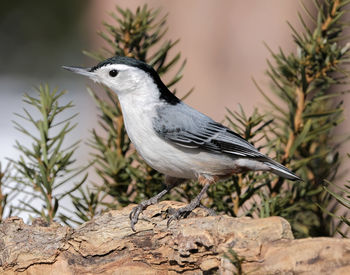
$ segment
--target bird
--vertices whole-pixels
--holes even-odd
[[[146,63],[130,57],[120,56],[114,56],[100,62],[96,65],[88,68],[67,66],[61,66],[67,70],[84,76],[107,87],[116,93],[121,107],[125,127],[128,135],[136,150],[148,165],[159,172],[165,174],[165,189],[158,194],[142,202],[132,209],[129,216],[132,231],[135,231],[135,226],[142,211],[150,205],[158,203],[160,199],[174,187],[188,180],[197,180],[203,186],[199,194],[187,205],[178,209],[168,220],[168,226],[172,221],[185,217],[196,208],[201,206],[201,199],[211,185],[234,174],[249,171],[260,171],[271,172],[281,177],[294,181],[301,180],[297,175],[284,166],[262,153],[246,140],[229,128],[215,121],[211,118],[186,104],[167,88],[154,68]]]

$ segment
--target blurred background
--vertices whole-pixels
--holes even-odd
[[[280,46],[287,53],[295,50],[290,30],[285,21],[289,21],[297,30],[301,28],[296,11],[302,11],[301,7],[296,0],[266,0],[236,1],[224,0],[219,2],[207,0],[149,1],[122,1],[74,0],[47,1],[41,0],[33,1],[12,1],[2,0],[0,6],[0,135],[0,162],[7,164],[7,158],[17,159],[17,153],[13,147],[15,139],[25,144],[28,142],[23,135],[16,131],[11,121],[15,119],[14,112],[22,113],[22,96],[24,92],[33,93],[33,87],[47,82],[52,88],[56,87],[60,90],[68,90],[64,100],[73,102],[76,106],[72,112],[78,112],[79,116],[76,120],[79,124],[72,134],[70,143],[80,138],[85,143],[89,137],[91,129],[97,126],[97,107],[86,91],[86,85],[95,85],[90,81],[62,70],[61,65],[91,66],[96,62],[85,56],[81,50],[95,51],[104,46],[96,32],[103,29],[101,22],[112,22],[109,13],[115,10],[116,5],[133,10],[138,6],[146,3],[155,9],[161,8],[163,15],[168,14],[168,32],[165,39],[180,40],[174,51],[181,51],[182,57],[188,59],[184,72],[184,77],[176,87],[180,96],[194,86],[195,90],[186,102],[219,122],[224,119],[226,113],[225,106],[235,111],[240,103],[249,115],[255,107],[261,107],[264,101],[252,81],[252,77],[265,89],[269,88],[268,78],[265,76],[266,60],[270,55],[263,42],[267,43],[274,52]],[[90,148],[83,142],[76,156],[80,164],[87,164]],[[349,122],[345,121],[338,133],[348,133],[350,129]],[[350,108],[344,111],[348,119],[350,112]],[[92,168],[90,180],[94,179]],[[346,97],[344,101],[349,102],[350,97]],[[348,147],[342,151],[350,152]]]

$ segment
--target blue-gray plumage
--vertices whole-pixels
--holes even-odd
[[[252,145],[235,132],[219,123],[216,122],[209,117],[201,113],[182,102],[174,106],[162,106],[157,108],[157,115],[153,120],[153,126],[155,131],[159,136],[176,144],[176,145],[188,148],[206,150],[218,154],[226,154],[234,159],[243,158],[253,159],[264,163],[271,168],[272,172],[292,180],[300,179],[294,174],[282,165],[272,160],[272,159],[261,153]],[[250,169],[245,169],[242,166],[242,171]]]
[[[162,137],[182,146],[189,148],[196,148],[211,151],[217,153],[226,153],[230,154],[234,157],[244,156],[245,157],[260,157],[264,156],[252,145],[240,136],[228,128],[216,122],[210,118],[187,105],[183,103],[181,103],[175,106],[163,106],[157,108],[157,115],[153,121],[153,126],[156,132]]]
[[[169,91],[153,68],[145,63],[131,58],[116,56],[101,62],[92,68],[65,67],[65,69],[84,75],[111,88],[118,96],[122,110],[124,122],[127,132],[137,151],[151,167],[166,175],[166,189],[150,199],[142,202],[130,212],[131,226],[133,230],[140,213],[148,206],[155,203],[173,187],[187,179],[198,179],[204,186],[202,190],[198,195],[188,206],[181,208],[168,220],[168,224],[174,219],[182,217],[200,205],[201,198],[211,184],[223,178],[245,171],[268,171],[291,180],[301,180],[295,174],[282,165],[261,153],[252,145],[233,131],[187,105]]]

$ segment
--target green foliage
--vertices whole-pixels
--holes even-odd
[[[330,227],[331,217],[324,214],[321,208],[326,208],[330,203],[330,197],[322,187],[323,179],[333,180],[336,176],[339,164],[338,149],[341,141],[334,139],[334,129],[343,119],[343,103],[340,97],[347,91],[342,91],[337,88],[343,85],[348,74],[343,67],[343,63],[349,60],[348,45],[342,46],[341,42],[342,32],[345,26],[341,21],[345,12],[344,7],[349,1],[325,1],[321,4],[315,1],[318,16],[312,17],[310,12],[306,10],[313,22],[313,27],[309,29],[300,13],[299,17],[304,28],[304,33],[299,33],[290,25],[298,52],[287,55],[280,49],[278,53],[271,52],[274,62],[268,62],[269,68],[267,73],[273,83],[271,95],[259,89],[273,110],[274,121],[270,124],[271,129],[266,136],[269,141],[268,146],[276,152],[276,157],[279,161],[297,171],[305,181],[291,184],[279,179],[269,180],[267,186],[269,197],[268,201],[263,200],[265,204],[269,202],[270,207],[280,205],[273,215],[279,215],[286,218],[291,223],[294,233],[298,237],[328,235],[332,234]]]
[[[72,120],[77,114],[69,116],[64,116],[67,110],[73,107],[72,102],[62,105],[58,102],[60,98],[66,91],[59,92],[55,90],[50,91],[47,85],[36,88],[37,96],[35,97],[25,94],[23,100],[27,105],[39,112],[37,117],[32,110],[23,109],[24,114],[16,114],[19,118],[28,122],[35,130],[26,128],[14,120],[15,128],[32,141],[31,147],[26,147],[17,140],[15,148],[21,153],[18,161],[11,160],[17,173],[14,179],[20,185],[16,188],[22,193],[28,196],[20,202],[24,207],[17,207],[21,210],[29,212],[42,217],[48,222],[52,222],[56,215],[59,209],[61,200],[80,187],[82,183],[86,180],[87,174],[72,185],[72,181],[84,171],[87,167],[77,168],[71,168],[75,161],[72,156],[78,147],[78,142],[71,144],[63,149],[63,143],[67,136],[74,128],[77,124],[72,124]],[[35,203],[41,203],[41,208],[36,207]]]
[[[338,220],[338,222],[335,226],[335,231],[344,237],[349,237],[350,225],[350,218],[348,212],[350,208],[350,180],[348,180],[346,185],[345,183],[342,187],[334,184],[326,180],[326,186],[323,188],[342,206],[342,210],[336,209],[322,209],[329,214],[334,218]],[[348,158],[350,158],[350,154],[348,154]],[[342,214],[336,214],[340,212]]]
[[[73,194],[69,194],[72,200],[73,205],[76,210],[74,213],[75,216],[68,216],[61,214],[60,219],[65,223],[69,225],[72,223],[79,224],[86,222],[90,220],[100,212],[100,204],[103,200],[105,195],[102,193],[101,189],[94,190],[94,189],[88,187],[84,189],[80,187],[77,195]]]

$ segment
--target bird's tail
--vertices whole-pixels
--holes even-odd
[[[295,174],[284,166],[271,159],[265,162],[265,164],[270,167],[270,171],[275,174],[284,178],[295,181],[298,180],[303,180]]]

